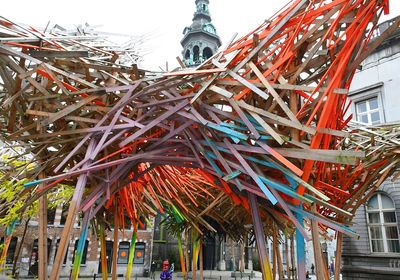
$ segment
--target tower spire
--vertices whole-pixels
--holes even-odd
[[[212,56],[218,49],[221,45],[221,41],[212,22],[209,10],[209,0],[195,0],[196,8],[191,25],[183,30],[184,38],[180,41],[183,48],[182,56],[183,54],[183,60],[186,66],[190,67],[199,65],[205,60]]]

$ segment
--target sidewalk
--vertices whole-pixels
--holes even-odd
[[[235,272],[236,277],[234,276],[232,271],[223,271],[211,270],[207,270],[203,272],[203,280],[241,280],[239,279],[248,280],[261,280],[262,276],[261,272],[253,271],[247,270],[240,277],[240,272]],[[185,280],[182,276],[181,272],[175,272],[173,275],[173,280]],[[149,280],[151,277],[135,277],[134,275],[133,279],[140,280]],[[154,280],[159,280],[161,271],[156,271],[155,275]],[[316,275],[310,275],[309,280],[317,280]],[[196,280],[200,280],[200,275],[197,270],[196,276]],[[190,271],[188,274],[188,280],[193,279]],[[279,279],[278,274],[276,279]]]
[[[241,279],[246,280],[250,280],[252,279],[257,280],[261,280],[262,276],[261,272],[255,271],[246,270],[242,274],[239,272],[234,273],[231,271],[206,270],[203,273],[203,280],[239,280]],[[179,272],[173,272],[173,280],[183,280],[182,274],[179,270]],[[133,276],[132,279],[143,280],[149,280],[151,277],[143,277]],[[161,271],[156,271],[155,274],[154,280],[159,280]],[[200,274],[198,270],[196,274],[196,279],[199,280],[200,278]],[[192,280],[192,274],[190,271],[187,279]]]

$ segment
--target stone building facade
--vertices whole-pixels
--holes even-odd
[[[241,253],[243,253],[245,269],[253,270],[253,260],[258,258],[254,240],[247,241],[242,250],[240,248],[241,244],[222,234],[206,232],[203,241],[203,270],[209,270],[232,271],[238,271],[240,268]],[[168,234],[161,221],[164,220],[160,214],[155,218],[154,227],[154,233],[152,259],[160,265],[163,260],[167,259],[171,262],[174,262],[179,272],[180,268],[178,249],[178,242],[176,238]],[[189,242],[188,245],[189,257],[191,258],[190,252],[193,245]]]
[[[393,182],[389,179],[381,185],[379,189],[367,202],[358,209],[353,220],[354,224],[353,228],[360,236],[359,240],[345,238],[343,248],[343,264],[342,274],[344,280],[367,279],[400,279],[400,243],[399,238],[400,206],[400,183],[399,179]],[[351,110],[355,121],[371,125],[387,123],[400,123],[400,29],[382,43],[380,47],[363,62],[360,69],[355,76],[350,91],[349,96],[352,101]],[[382,32],[390,25],[392,21],[381,23],[377,32]]]
[[[38,220],[32,219],[28,224],[26,236],[23,241],[21,253],[17,261],[17,268],[18,274],[22,277],[35,277],[38,273]],[[138,230],[132,276],[142,276],[150,266],[152,253],[153,225],[153,220],[144,228]],[[89,232],[87,238],[80,270],[80,277],[88,277],[92,278],[101,274],[100,240],[89,227]],[[48,271],[50,272],[54,261],[61,235],[65,222],[65,212],[61,206],[54,210],[49,210],[48,215]],[[124,231],[120,231],[118,243],[117,271],[119,275],[125,275],[126,271],[129,253],[129,248],[133,232],[132,226],[127,222]],[[75,224],[61,271],[60,278],[68,278],[71,271],[76,247],[78,243],[80,232],[80,224],[78,219]],[[13,259],[16,257],[16,252],[21,243],[25,224],[18,225],[15,231],[8,251],[6,263],[6,272],[11,272]],[[111,272],[112,259],[113,238],[113,231],[112,229],[107,232],[106,239],[106,250],[108,262],[108,268]],[[0,229],[0,239],[4,239],[4,229]]]

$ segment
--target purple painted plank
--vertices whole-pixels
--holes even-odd
[[[134,140],[138,137],[142,135],[162,121],[166,119],[177,112],[183,108],[188,104],[188,100],[184,100],[175,106],[170,110],[158,117],[152,121],[147,125],[126,139],[122,141],[119,145],[121,148]]]
[[[156,147],[163,143],[172,137],[179,134],[188,127],[192,125],[194,122],[192,121],[188,121],[190,122],[186,122],[179,127],[171,131],[161,139],[160,139],[149,147],[148,146],[147,150],[152,150]]]
[[[253,125],[248,119],[244,113],[234,100],[230,99],[228,99],[229,103],[249,129],[255,138],[255,139],[259,139],[261,137],[257,130]]]

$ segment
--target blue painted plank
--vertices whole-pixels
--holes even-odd
[[[208,123],[207,126],[208,127],[209,127],[224,133],[228,135],[228,136],[232,136],[238,138],[242,140],[248,140],[249,136],[248,136],[244,134],[228,128],[223,126],[217,125],[212,123]]]

